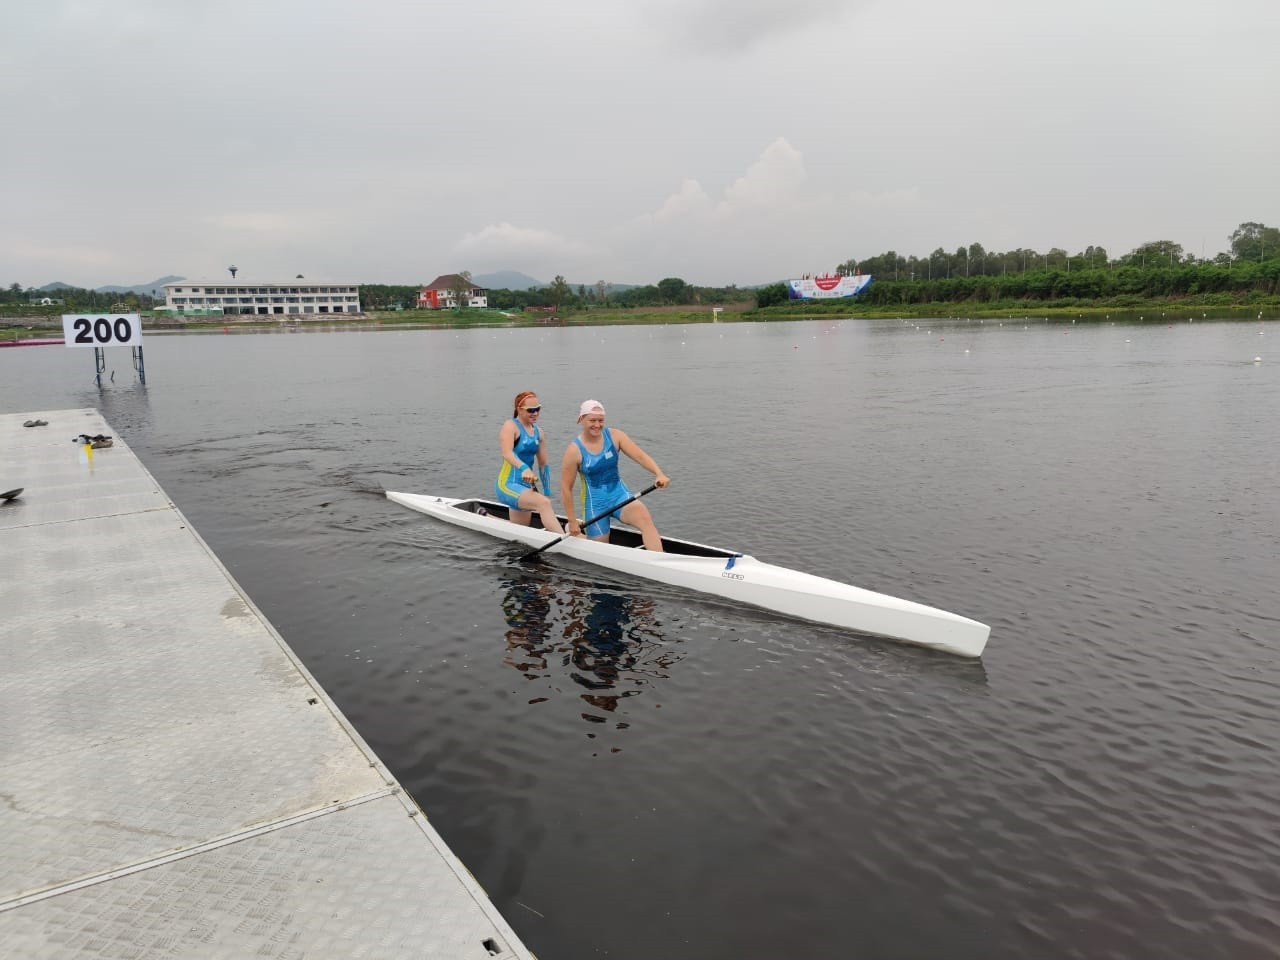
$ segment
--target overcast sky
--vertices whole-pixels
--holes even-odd
[[[165,274],[220,279],[233,262],[247,281],[305,276],[359,282],[418,283],[450,271],[515,269],[541,279],[649,283],[671,275],[702,285],[766,283],[892,249],[916,256],[978,242],[991,249],[1104,246],[1119,255],[1148,240],[1173,239],[1194,255],[1213,256],[1242,220],[1280,225],[1280,0],[1080,0],[1076,2],[916,0],[521,0],[4,0],[0,71],[0,282],[37,286],[56,280],[83,286],[143,283]]]

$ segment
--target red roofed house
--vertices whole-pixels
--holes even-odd
[[[474,285],[471,281],[454,274],[447,274],[438,277],[420,291],[415,305],[421,309],[449,309],[457,306],[457,292],[459,288],[465,289],[466,306],[482,308],[487,307],[487,296],[485,288]]]

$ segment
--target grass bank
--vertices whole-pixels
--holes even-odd
[[[847,317],[880,318],[991,318],[1031,317],[1093,321],[1122,320],[1131,321],[1154,321],[1179,318],[1248,319],[1280,319],[1280,297],[1257,298],[1246,303],[1218,303],[1209,298],[1189,298],[1117,298],[1106,302],[1072,300],[1013,300],[982,303],[966,302],[959,303],[937,302],[910,304],[877,305],[855,302],[795,302],[746,311],[742,318],[763,321]]]
[[[1103,302],[1068,299],[878,305],[855,301],[795,301],[759,309],[750,302],[723,305],[719,320],[759,322],[829,318],[1016,318],[1029,317],[1083,321],[1153,322],[1192,319],[1280,319],[1280,296],[1256,297],[1244,302],[1217,302],[1222,298],[1209,294],[1201,297],[1141,299],[1123,296]],[[459,329],[477,327],[522,327],[705,323],[713,320],[711,305],[622,308],[605,307],[568,311],[552,315],[475,308],[445,311],[372,311],[362,315],[313,316],[306,319],[275,317],[201,317],[176,321],[171,317],[142,316],[145,332],[226,332],[277,331],[285,328],[321,330],[400,327],[407,329]],[[62,336],[61,316],[0,317],[0,341]]]

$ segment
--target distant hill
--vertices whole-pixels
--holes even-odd
[[[104,286],[97,288],[97,292],[122,293],[149,294],[153,291],[162,296],[164,284],[182,281],[187,278],[179,276],[169,275],[160,277],[148,284],[139,284],[132,286]]]
[[[180,276],[163,276],[150,283],[129,286],[109,285],[92,288],[95,292],[120,294],[127,293],[133,293],[141,295],[150,295],[154,290],[157,296],[163,296],[163,284],[181,281],[187,279]],[[48,293],[73,288],[73,285],[60,282],[54,282],[38,288],[39,292]]]
[[[473,275],[472,281],[480,286],[491,289],[526,290],[537,287],[544,287],[548,284],[517,271],[506,270],[485,274]]]

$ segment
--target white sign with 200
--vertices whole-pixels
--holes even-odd
[[[139,314],[114,314],[100,315],[91,314],[87,315],[63,315],[65,346],[70,347],[139,346],[142,342],[142,329]]]

